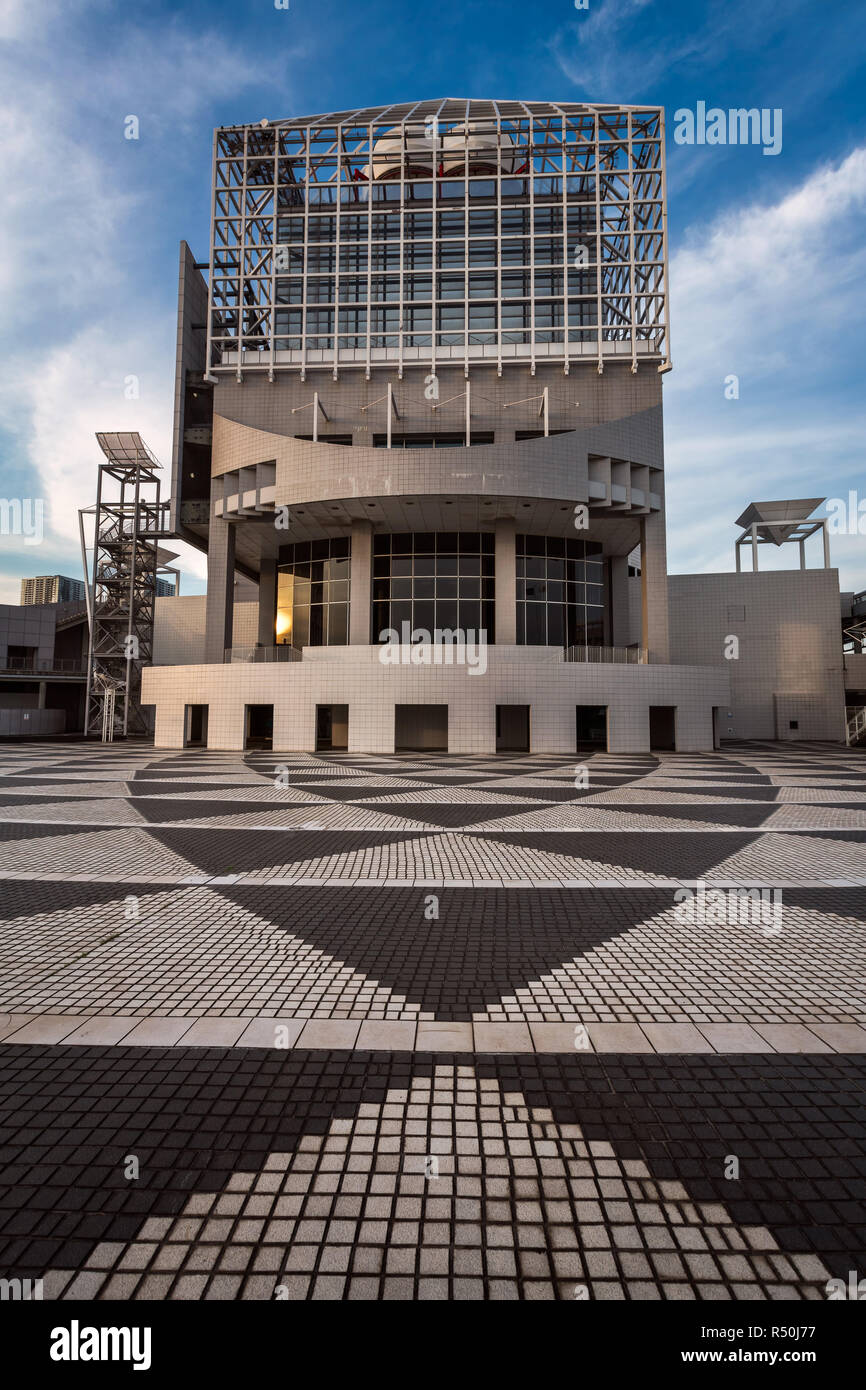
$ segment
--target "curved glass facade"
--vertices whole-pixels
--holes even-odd
[[[486,632],[487,643],[495,641],[495,541],[492,532],[374,534],[372,572],[372,642],[387,641],[385,634],[394,629],[404,641],[404,623],[408,630]],[[519,645],[580,646],[604,645],[605,590],[602,545],[572,538],[516,535],[516,638]],[[278,557],[275,643],[302,646],[345,645],[349,639],[350,585],[350,539],[341,537],[282,546]]]
[[[517,585],[517,642],[522,645],[591,646],[604,644],[604,570],[601,544],[577,539],[524,535],[517,535],[516,541]]]
[[[408,623],[411,630],[424,629],[432,634],[436,629],[472,631],[486,630],[488,643],[494,638],[494,537],[492,533],[440,532],[375,535],[373,539],[373,641],[383,640],[381,634],[392,628],[401,633],[403,623]]]

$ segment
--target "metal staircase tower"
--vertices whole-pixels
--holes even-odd
[[[112,742],[114,738],[149,734],[148,720],[140,700],[142,668],[152,661],[153,629],[158,570],[162,562],[157,541],[170,535],[169,502],[160,500],[160,466],[137,432],[96,434],[96,438],[107,461],[99,465],[96,506],[84,511],[96,514],[92,566],[88,575],[83,513],[79,514],[90,635],[84,735]]]

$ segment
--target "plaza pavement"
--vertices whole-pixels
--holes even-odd
[[[866,756],[831,745],[728,744],[714,754],[473,757],[272,754],[48,743],[0,747],[0,1275],[43,1278],[45,1297],[92,1299],[574,1299],[823,1299],[827,1280],[866,1266]],[[770,901],[707,921],[683,917],[699,888],[770,890]]]

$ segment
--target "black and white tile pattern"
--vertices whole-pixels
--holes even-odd
[[[866,1264],[863,1139],[866,1020],[866,758],[832,746],[729,745],[712,755],[478,757],[170,753],[140,746],[39,745],[0,748],[0,1273],[43,1276],[48,1297],[164,1299],[309,1298],[823,1298],[826,1279]],[[781,926],[682,923],[675,893],[697,886],[777,890]],[[140,1178],[123,1177],[126,1155],[140,1157]],[[723,1173],[729,1155],[740,1161],[738,1180]]]

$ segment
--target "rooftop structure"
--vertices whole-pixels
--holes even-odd
[[[575,360],[646,362],[669,368],[663,111],[659,108],[565,103],[444,99],[219,129],[215,134],[211,265],[207,362],[210,372],[275,371],[279,367],[372,369],[373,364],[446,363],[555,361],[567,367]]]
[[[753,571],[758,572],[759,545],[771,545],[778,547],[789,542],[798,542],[800,549],[800,569],[807,568],[805,544],[810,537],[820,532],[823,540],[823,562],[825,569],[830,567],[829,537],[826,517],[815,517],[811,514],[826,499],[813,498],[809,499],[785,499],[751,503],[737,519],[736,524],[745,528],[735,543],[736,568],[741,569],[741,546],[751,546]]]

